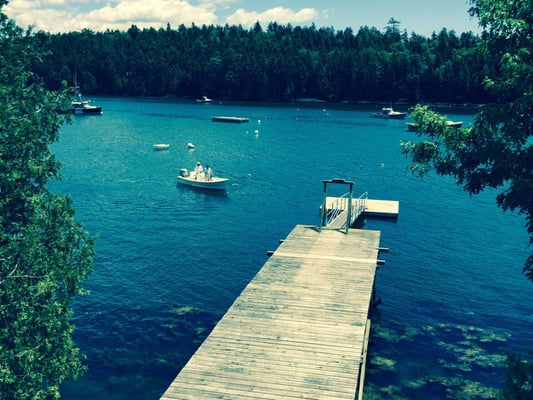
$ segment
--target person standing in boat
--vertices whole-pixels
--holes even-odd
[[[206,164],[205,172],[205,176],[206,180],[210,181],[211,180],[213,176],[213,172],[210,166]]]
[[[200,162],[198,161],[194,169],[195,175],[195,179],[199,179],[198,178],[202,173],[204,173],[204,170]]]

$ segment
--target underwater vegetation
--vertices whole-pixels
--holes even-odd
[[[497,399],[504,384],[504,369],[507,357],[498,345],[506,342],[510,338],[508,334],[466,325],[440,324],[432,326],[412,326],[385,328],[376,323],[372,328],[367,374],[364,391],[365,399],[380,400],[447,399],[472,400]],[[399,359],[410,360],[408,365],[398,363]]]
[[[158,398],[179,372],[214,327],[219,317],[193,307],[161,304],[153,306],[138,306],[132,309],[118,309],[83,313],[84,320],[89,322],[83,324],[83,330],[76,330],[74,337],[83,352],[87,356],[86,363],[90,369],[81,380],[81,384],[85,387],[83,399],[100,398],[105,395],[97,390],[102,382],[106,382],[106,389],[121,398],[136,398],[149,399]],[[147,393],[145,384],[151,381],[154,389]],[[63,387],[63,392],[69,394],[69,382]],[[91,344],[83,346],[89,339]],[[81,395],[77,392],[76,399]]]

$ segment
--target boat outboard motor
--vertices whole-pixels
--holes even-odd
[[[189,173],[187,169],[185,168],[181,168],[180,171],[180,176],[183,177],[188,177],[189,175]]]

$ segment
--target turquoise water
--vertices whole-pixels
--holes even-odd
[[[72,125],[62,127],[62,139],[52,148],[63,164],[63,180],[53,187],[72,196],[78,217],[92,234],[97,235],[95,269],[85,287],[92,293],[75,301],[76,341],[86,355],[89,371],[81,380],[63,386],[63,399],[158,399],[205,336],[266,261],[266,252],[274,249],[296,224],[317,224],[323,180],[339,177],[356,181],[356,194],[368,192],[370,198],[400,200],[400,216],[397,221],[368,219],[362,227],[382,231],[381,245],[391,249],[378,273],[375,287],[382,302],[373,320],[370,353],[365,390],[367,399],[492,398],[503,384],[502,369],[505,351],[524,354],[532,347],[533,310],[530,302],[533,286],[520,272],[528,251],[523,217],[503,212],[496,207],[494,191],[470,198],[448,178],[430,176],[419,180],[406,171],[408,162],[400,152],[399,141],[414,136],[405,130],[405,121],[387,121],[368,118],[372,110],[338,109],[323,105],[313,107],[203,104],[155,100],[97,99],[104,108],[103,116],[77,117]],[[232,179],[226,194],[215,194],[175,185],[179,168],[192,168],[197,159],[213,167],[215,174]],[[227,124],[210,122],[215,114],[249,117],[249,124]],[[455,112],[448,117],[468,123],[473,117]],[[171,143],[169,151],[153,151],[154,143]],[[187,148],[188,141],[196,145],[192,151]]]

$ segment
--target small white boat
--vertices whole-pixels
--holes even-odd
[[[374,118],[391,119],[405,119],[405,118],[407,114],[406,112],[402,112],[394,111],[392,107],[383,107],[381,111],[379,112],[375,112],[370,116]]]
[[[196,148],[195,147],[193,143],[189,142],[188,144],[187,142],[187,148],[192,149]]]
[[[230,180],[227,178],[215,177],[207,178],[203,173],[197,174],[193,171],[189,172],[186,168],[182,168],[177,178],[179,183],[181,184],[198,188],[216,190],[226,190],[226,183]]]
[[[154,144],[153,147],[154,150],[166,150],[170,148],[170,144],[162,143],[158,143],[160,144]]]
[[[446,121],[447,126],[453,128],[457,128],[457,129],[462,127],[463,123],[462,121],[453,121],[450,120]],[[406,123],[407,129],[407,131],[414,132],[417,130],[417,125],[414,123],[408,122],[410,123]]]
[[[199,103],[212,103],[210,102],[214,101],[206,96],[204,96],[200,99],[196,99],[196,102]]]
[[[463,122],[461,121],[454,121],[448,120],[447,122],[447,126],[450,127],[457,128],[461,128],[463,124]]]

